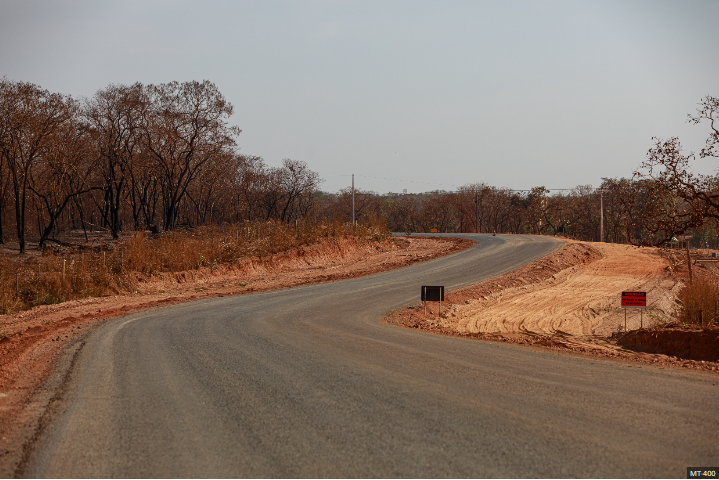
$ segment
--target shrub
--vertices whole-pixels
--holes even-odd
[[[719,304],[719,279],[713,276],[695,275],[693,279],[685,288],[680,291],[678,297],[682,304],[682,308],[679,317],[680,322],[692,324],[700,324],[700,314],[705,325],[718,320],[715,317],[716,309]]]

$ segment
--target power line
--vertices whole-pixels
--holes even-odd
[[[458,186],[454,184],[444,184],[431,182],[427,182],[415,181],[382,177],[371,176],[356,174],[350,175],[335,175],[341,177],[352,177],[356,176],[358,177],[378,179],[417,184],[434,185],[456,187]],[[514,192],[530,192],[534,189],[500,189],[502,190]],[[568,188],[548,189],[544,189],[547,191],[571,191],[576,189],[577,187],[573,188]],[[602,190],[600,186],[600,188],[592,189],[596,191]]]
[[[398,179],[395,179],[383,177],[370,176],[355,174],[354,176],[366,178],[380,179],[387,180],[403,182],[410,183],[416,183],[421,184],[434,185],[447,186],[456,187],[456,185],[450,185],[438,183],[428,182],[414,181]],[[352,175],[336,175],[342,177],[348,177]]]
[[[514,189],[510,189],[509,191],[516,192],[533,191],[533,189],[522,189],[518,190]],[[546,189],[544,190],[551,191],[570,191],[575,189]]]

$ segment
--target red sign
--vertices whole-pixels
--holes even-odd
[[[622,292],[621,297],[621,307],[646,307],[646,292]]]

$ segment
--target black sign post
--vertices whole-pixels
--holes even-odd
[[[421,299],[424,303],[424,313],[426,317],[426,301],[439,301],[439,314],[441,314],[441,303],[444,299],[444,286],[421,286]]]

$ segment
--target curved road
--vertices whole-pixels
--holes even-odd
[[[451,256],[363,278],[257,294],[210,299],[150,311],[113,320],[93,330],[76,360],[66,390],[24,469],[24,476],[39,477],[685,477],[687,466],[719,466],[719,383],[717,377],[578,357],[501,344],[435,336],[382,325],[375,320],[385,312],[418,297],[420,284],[438,284],[453,288],[506,272],[554,250],[560,244],[542,236],[468,236],[479,239],[478,246]]]

